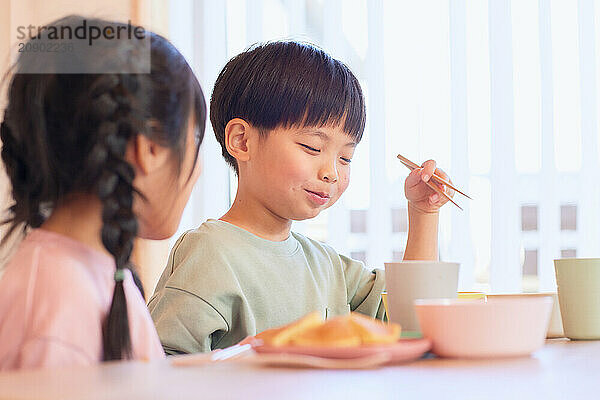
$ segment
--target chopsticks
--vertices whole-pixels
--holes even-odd
[[[239,358],[243,358],[253,353],[252,346],[251,344],[238,344],[222,350],[216,350],[209,353],[199,353],[176,356],[171,358],[171,364],[175,366],[196,366],[238,359]]]
[[[214,353],[211,358],[212,361],[222,361],[238,357],[252,350],[252,344],[238,344]]]
[[[452,189],[456,192],[461,194],[469,199],[473,200],[471,197],[454,186],[450,182],[433,173],[429,182],[425,182],[427,186],[451,202],[461,210],[464,210],[443,191],[441,190],[435,185],[430,182],[432,180],[439,184],[444,185]],[[413,170],[421,167],[408,159],[399,154],[398,153],[397,157],[404,165],[412,171]]]

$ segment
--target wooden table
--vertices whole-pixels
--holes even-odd
[[[546,346],[529,357],[512,359],[475,361],[442,359],[424,359],[412,363],[372,370],[322,370],[271,368],[251,366],[231,362],[194,367],[173,367],[166,361],[147,363],[131,362],[106,364],[87,368],[44,370],[0,374],[0,399],[7,399],[260,399],[375,399],[453,399],[584,399],[600,398],[600,341],[574,342],[562,339],[548,341]]]

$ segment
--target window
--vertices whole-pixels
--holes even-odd
[[[350,254],[350,255],[353,259],[358,260],[364,262],[366,262],[366,252],[364,251],[352,251]]]
[[[392,208],[391,212],[392,216],[392,232],[397,233],[406,233],[408,230],[408,221],[407,210],[404,206],[399,208]]]
[[[392,254],[392,262],[399,262],[403,260],[404,254],[404,250],[394,250]]]
[[[570,249],[562,249],[561,252],[561,258],[575,258],[577,255],[577,250],[573,248],[568,248]]]
[[[522,272],[524,276],[537,276],[538,272],[538,249],[529,249],[525,251],[524,261],[523,266],[523,272]]]
[[[367,233],[367,210],[350,210],[351,228],[351,233]]]
[[[534,206],[521,206],[521,231],[537,231],[538,227],[538,211],[537,206],[533,205]]]
[[[522,288],[523,292],[535,292],[538,290],[540,281],[538,274],[539,273],[538,268],[539,261],[538,258],[538,249],[526,249],[524,252],[524,260],[522,270]]]
[[[573,231],[577,230],[577,206],[569,204],[567,205],[561,205],[561,231]]]

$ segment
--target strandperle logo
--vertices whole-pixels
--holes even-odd
[[[126,22],[112,22],[91,18],[67,17],[60,20],[38,25],[30,24],[25,21],[13,22],[10,31],[14,33],[11,54],[12,62],[19,65],[18,73],[49,73],[53,74],[74,73],[100,74],[105,73],[151,73],[151,31],[133,24],[130,20]]]
[[[89,24],[87,20],[83,20],[81,24],[75,27],[66,25],[53,26],[53,25],[36,26],[32,25],[25,26],[21,25],[16,28],[18,40],[29,40],[33,41],[42,39],[47,40],[87,40],[88,45],[92,46],[94,41],[99,39],[114,40],[120,40],[125,39],[130,40],[134,39],[143,40],[146,36],[146,32],[144,28],[139,26],[132,26],[130,19],[126,25],[110,26],[110,25],[101,27]]]

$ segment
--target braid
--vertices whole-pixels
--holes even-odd
[[[129,261],[133,248],[134,239],[137,233],[138,224],[132,208],[134,191],[133,182],[135,175],[133,168],[124,158],[128,143],[134,136],[130,113],[131,109],[126,95],[132,87],[133,77],[127,75],[129,88],[125,88],[125,82],[113,75],[107,75],[99,78],[92,88],[91,117],[100,121],[97,129],[98,139],[88,159],[88,171],[100,171],[95,190],[103,205],[102,214],[103,225],[101,235],[103,244],[115,259],[117,271],[115,275],[115,286],[112,303],[103,328],[103,347],[105,361],[131,357],[131,340],[129,330],[126,300],[123,285],[122,269],[130,269],[143,296],[143,289]]]

